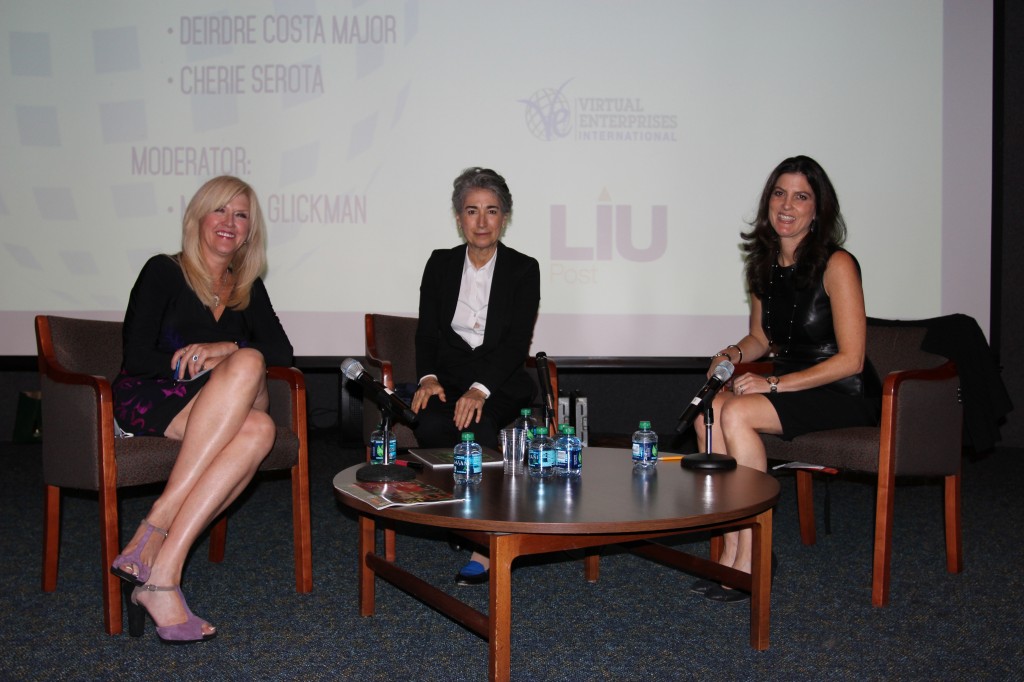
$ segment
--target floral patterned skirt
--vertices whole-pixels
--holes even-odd
[[[198,392],[204,386],[210,375],[206,374],[190,382],[178,382],[168,378],[141,378],[129,376],[123,370],[112,384],[114,417],[121,429],[131,435],[148,436],[162,436],[171,422]]]

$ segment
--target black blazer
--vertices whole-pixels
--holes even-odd
[[[418,378],[433,373],[445,389],[461,396],[474,381],[483,384],[492,392],[525,402],[532,398],[535,388],[522,366],[528,356],[540,300],[539,265],[537,261],[499,242],[488,305],[487,322],[483,343],[474,350],[450,327],[457,305],[467,245],[433,251],[424,269],[420,291],[419,317],[416,335],[416,364]]]

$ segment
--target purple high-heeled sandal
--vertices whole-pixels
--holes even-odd
[[[143,523],[147,526],[144,534],[132,552],[119,554],[113,562],[111,568],[112,573],[128,583],[139,586],[144,585],[149,579],[151,567],[143,563],[141,559],[141,554],[150,538],[154,532],[159,533],[166,539],[169,531],[151,525],[144,518]],[[126,566],[135,566],[137,574],[126,570]]]
[[[129,635],[133,637],[141,637],[144,632],[145,618],[147,611],[146,607],[137,601],[136,596],[139,591],[175,591],[180,599],[187,616],[186,621],[172,625],[164,626],[157,625],[156,629],[158,636],[163,643],[170,644],[184,644],[208,641],[216,636],[216,631],[209,633],[203,633],[203,626],[206,622],[192,613],[179,586],[157,586],[146,584],[132,588],[130,594],[128,584],[123,588],[127,599]]]

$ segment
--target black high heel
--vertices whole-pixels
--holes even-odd
[[[146,612],[143,606],[137,603],[132,599],[134,590],[136,586],[133,582],[122,581],[122,593],[126,608],[128,620],[128,632],[130,637],[141,637],[144,633]]]
[[[181,600],[185,610],[187,618],[184,622],[168,626],[156,625],[157,634],[163,644],[184,644],[208,641],[216,636],[216,631],[209,633],[203,633],[202,628],[205,622],[191,612],[178,586],[159,587],[148,584],[140,587],[125,582],[121,588],[126,602],[128,618],[128,628],[130,637],[141,637],[144,633],[147,611],[145,607],[137,602],[135,595],[138,591],[175,591]]]

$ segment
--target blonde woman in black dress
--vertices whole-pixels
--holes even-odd
[[[180,588],[183,564],[195,539],[245,488],[273,445],[277,428],[267,413],[266,365],[291,365],[293,349],[272,307],[260,276],[265,268],[265,228],[255,191],[240,179],[223,175],[204,184],[190,201],[183,220],[182,252],[172,256],[158,255],[147,261],[132,290],[124,322],[123,368],[113,387],[116,420],[123,431],[139,435],[161,436],[182,441],[180,452],[165,488],[111,569],[127,583],[130,635],[141,636],[145,610],[152,617],[162,640],[175,643],[207,640],[215,635],[214,627],[190,612]]]

